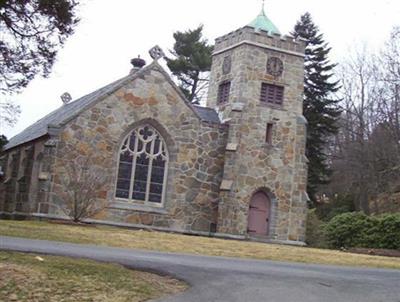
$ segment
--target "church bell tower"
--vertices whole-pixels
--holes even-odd
[[[305,239],[305,223],[308,197],[306,193],[307,165],[305,155],[306,121],[302,114],[304,71],[304,42],[282,34],[266,15],[263,8],[257,17],[247,25],[216,39],[211,71],[207,106],[215,108],[223,122],[229,125],[229,130],[218,212],[217,234],[234,234],[239,237],[259,237],[271,240],[302,243]]]

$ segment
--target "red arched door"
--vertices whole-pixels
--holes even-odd
[[[269,227],[270,205],[270,201],[267,195],[263,192],[258,192],[253,195],[250,203],[248,219],[248,233],[258,235],[268,235]]]

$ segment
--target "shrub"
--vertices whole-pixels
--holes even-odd
[[[310,209],[308,212],[307,218],[306,235],[306,242],[309,246],[318,247],[326,247],[325,237],[323,232],[324,226],[325,225],[323,221],[319,219],[319,218],[316,213],[316,209]]]
[[[329,246],[334,248],[351,247],[365,247],[369,245],[369,241],[368,230],[375,228],[374,223],[369,217],[362,213],[358,212],[351,212],[338,215],[332,218],[327,224],[324,230],[325,237]]]
[[[354,198],[350,195],[338,195],[330,200],[330,202],[321,204],[317,206],[316,210],[316,214],[319,218],[320,219],[327,222],[335,216],[345,213],[355,211],[353,199]]]
[[[378,223],[375,232],[377,238],[375,239],[376,244],[374,245],[378,248],[400,249],[400,213],[395,214],[386,214],[375,217],[378,221]]]
[[[352,212],[338,215],[332,218],[326,225],[323,232],[329,247],[336,248],[362,247],[369,248],[381,248],[396,249],[400,248],[400,214],[393,214],[377,216],[368,216],[359,212]]]

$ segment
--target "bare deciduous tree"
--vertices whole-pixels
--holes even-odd
[[[75,222],[79,222],[86,218],[92,217],[106,208],[109,204],[107,200],[99,198],[99,194],[104,191],[104,189],[107,184],[108,177],[101,174],[101,171],[92,167],[87,162],[81,165],[74,163],[66,168],[66,173],[62,180],[63,185],[65,189],[64,200],[65,204],[65,208],[63,208],[64,213],[68,216]]]
[[[11,126],[15,124],[20,114],[20,106],[15,104],[10,101],[0,101],[0,123],[3,122],[8,125]]]
[[[400,184],[400,46],[400,28],[394,28],[392,33],[383,50],[376,54],[372,54],[365,47],[360,51],[349,57],[341,64],[342,96],[343,113],[340,122],[340,130],[333,143],[331,164],[334,171],[331,184],[326,189],[332,193],[351,194],[354,199],[356,209],[369,213],[370,209],[369,205],[371,200],[375,199],[379,194],[391,191]]]

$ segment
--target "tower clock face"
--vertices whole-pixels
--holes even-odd
[[[267,61],[267,73],[273,76],[278,77],[276,76],[281,76],[283,72],[283,63],[281,59],[277,57],[270,57]]]

